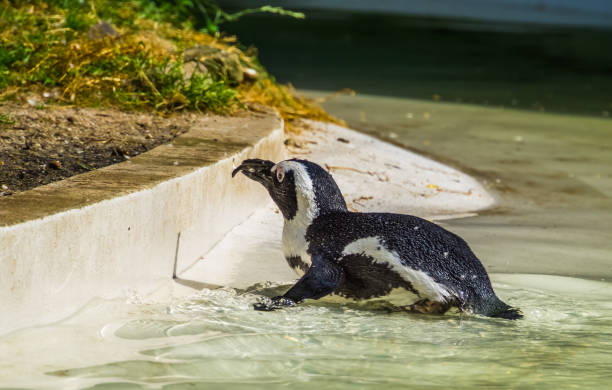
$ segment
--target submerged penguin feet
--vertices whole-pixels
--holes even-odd
[[[260,299],[260,302],[253,304],[254,309],[258,311],[272,311],[284,308],[285,307],[291,307],[296,305],[296,302],[291,299],[280,296],[275,297],[271,298],[264,297]]]
[[[427,314],[443,314],[452,306],[448,303],[443,303],[426,299],[422,299],[410,305],[401,307],[406,311],[414,313]]]

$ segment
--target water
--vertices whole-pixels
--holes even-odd
[[[205,290],[196,295],[167,302],[146,302],[138,299],[93,301],[73,317],[54,325],[22,330],[0,338],[0,356],[13,356],[0,362],[0,385],[37,389],[54,388],[136,389],[145,388],[184,389],[200,388],[239,389],[257,385],[261,388],[381,388],[455,388],[496,387],[552,389],[562,387],[596,388],[612,380],[609,364],[612,351],[612,287],[609,283],[550,276],[515,275],[494,275],[495,287],[503,298],[522,308],[526,318],[521,321],[509,321],[454,314],[443,316],[407,315],[348,305],[320,302],[278,312],[254,312],[251,306],[257,295],[228,289]]]
[[[435,95],[440,101],[465,103],[598,116],[612,116],[612,51],[602,49],[612,46],[612,30],[581,29],[523,24],[485,23],[467,19],[459,20],[408,17],[399,15],[367,14],[353,14],[312,11],[301,21],[264,14],[256,15],[223,26],[239,37],[243,44],[257,46],[261,62],[283,83],[291,83],[298,89],[323,90],[333,91],[350,88],[361,94],[379,95],[431,100]]]

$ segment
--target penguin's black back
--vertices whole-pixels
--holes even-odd
[[[448,288],[454,295],[460,306],[471,308],[476,313],[492,316],[512,317],[515,315],[506,313],[510,308],[496,297],[485,269],[464,240],[458,236],[435,224],[415,216],[387,213],[368,213],[334,212],[317,217],[308,228],[306,234],[310,252],[321,251],[327,254],[330,258],[341,259],[344,248],[352,242],[363,238],[379,237],[386,250],[397,253],[403,266],[424,272],[436,282]],[[350,268],[350,262],[342,265]]]

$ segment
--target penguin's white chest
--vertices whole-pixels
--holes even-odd
[[[299,257],[303,263],[305,263],[309,268],[312,263],[311,256],[307,253],[308,243],[305,238],[306,228],[302,224],[291,221],[286,221],[283,228],[282,243],[282,247],[285,258]],[[300,267],[292,267],[295,272],[301,277],[305,272]]]

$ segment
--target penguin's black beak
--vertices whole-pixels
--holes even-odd
[[[247,159],[242,162],[238,167],[234,169],[232,173],[233,178],[238,172],[242,172],[246,176],[251,179],[258,182],[266,187],[267,187],[273,184],[273,173],[271,170],[275,163],[271,161],[267,160],[255,159]]]

